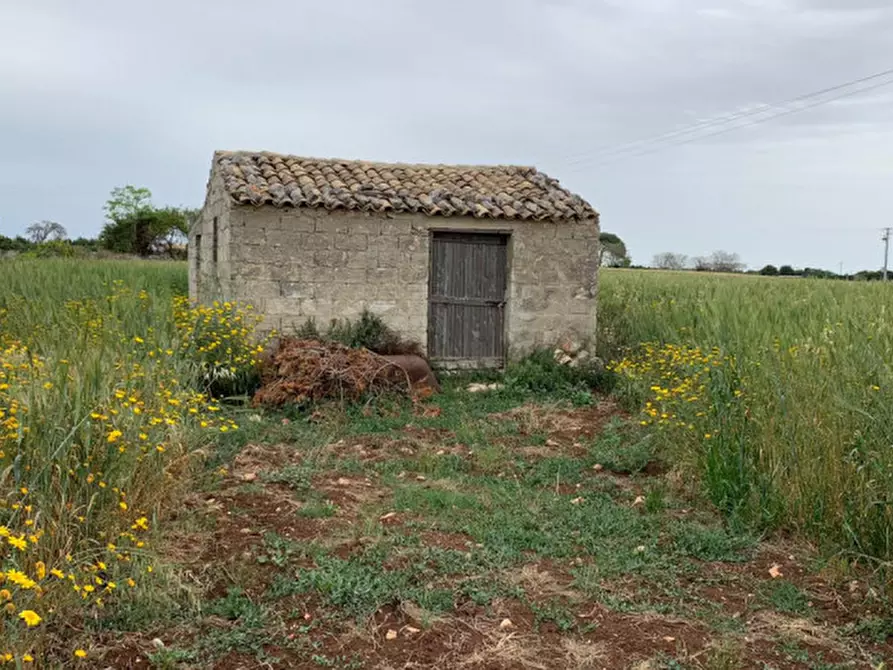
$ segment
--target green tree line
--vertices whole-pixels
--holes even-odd
[[[127,185],[112,190],[104,208],[106,218],[102,229],[97,238],[83,238],[70,239],[64,226],[58,222],[46,220],[33,223],[26,228],[24,235],[9,237],[0,234],[0,252],[12,252],[40,256],[70,256],[103,250],[115,253],[176,258],[185,258],[188,229],[200,214],[198,209],[166,206],[160,207],[153,204],[151,191],[147,188]]]

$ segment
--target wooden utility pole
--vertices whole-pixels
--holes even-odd
[[[882,239],[885,245],[884,257],[883,274],[883,281],[887,282],[888,278],[888,266],[889,244],[891,232],[891,227],[885,227]]]

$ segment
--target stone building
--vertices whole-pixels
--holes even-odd
[[[265,318],[264,327],[286,334],[312,318],[322,328],[335,318],[354,318],[367,308],[404,336],[419,341],[436,364],[491,366],[569,336],[581,342],[595,333],[598,259],[598,215],[587,202],[532,167],[419,165],[304,158],[270,153],[218,152],[214,155],[203,213],[189,235],[190,295],[204,302],[215,299],[251,302]]]

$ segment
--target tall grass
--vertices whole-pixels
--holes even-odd
[[[680,273],[605,270],[600,277],[600,339],[601,355],[616,360],[664,356],[664,368],[676,365],[684,356],[661,349],[664,344],[709,351],[716,347],[723,363],[712,368],[703,392],[693,404],[701,408],[700,423],[672,433],[667,445],[681,462],[697,468],[711,497],[736,519],[757,525],[789,527],[853,553],[889,561],[893,556],[893,321],[893,287],[881,284]],[[660,386],[656,365],[654,375],[641,375],[633,382],[644,397]],[[658,343],[646,353],[637,347],[644,342]]]
[[[189,478],[184,477],[205,434],[237,428],[204,391],[209,371],[223,370],[235,378],[255,363],[256,348],[251,341],[254,320],[236,306],[193,307],[181,298],[186,289],[186,264],[136,261],[0,260],[0,601],[0,657],[10,654],[17,662],[29,655],[59,662],[66,627],[83,630],[83,621],[98,618],[102,609],[121,600],[138,598],[143,582],[151,579],[150,532],[158,518],[159,506]],[[56,630],[53,644],[42,630]]]

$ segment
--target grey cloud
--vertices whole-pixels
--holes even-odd
[[[751,265],[772,262],[851,267],[877,265],[876,228],[893,209],[893,195],[881,186],[890,175],[892,87],[691,144],[625,160],[605,160],[604,148],[670,131],[716,115],[789,98],[891,67],[888,42],[893,26],[893,7],[878,1],[545,0],[327,2],[269,0],[252,5],[226,0],[211,5],[163,0],[137,9],[127,3],[93,0],[77,3],[50,1],[0,6],[0,99],[15,101],[0,107],[0,234],[15,234],[35,219],[56,218],[76,234],[96,234],[107,191],[122,183],[146,184],[163,204],[200,204],[213,149],[267,149],[301,154],[389,160],[535,163],[587,197],[602,212],[604,227],[623,235],[638,262],[669,249],[695,254],[722,247],[738,250]],[[769,246],[754,231],[773,231]]]

